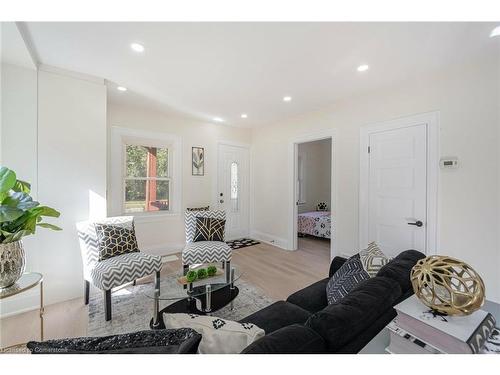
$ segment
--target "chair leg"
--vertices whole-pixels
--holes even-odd
[[[132,284],[134,286],[136,286],[136,280],[134,280]]]
[[[225,272],[226,282],[228,283],[230,282],[231,270],[231,262],[229,261],[225,261]]]
[[[155,274],[155,290],[157,290],[159,294],[160,292],[160,271],[157,271]]]
[[[90,286],[90,282],[86,280],[84,280],[84,299],[85,305],[88,305],[89,303],[89,298]]]
[[[107,321],[111,320],[112,316],[111,305],[111,290],[106,290],[104,291],[105,313],[105,320]]]
[[[183,264],[183,274],[185,277],[188,272],[189,270],[189,265],[185,264]],[[184,284],[183,289],[187,289],[187,285],[185,285]]]

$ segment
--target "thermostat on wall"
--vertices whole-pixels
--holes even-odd
[[[440,161],[440,167],[443,169],[454,169],[458,168],[458,158],[456,157],[442,157]]]

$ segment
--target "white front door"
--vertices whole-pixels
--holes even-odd
[[[218,208],[226,211],[226,240],[230,240],[245,237],[249,235],[249,152],[248,148],[233,145],[219,144],[218,149],[218,191],[217,196]]]
[[[414,249],[426,253],[427,209],[427,128],[426,124],[369,133],[368,214],[368,241],[376,241],[387,256],[393,256],[407,249]]]

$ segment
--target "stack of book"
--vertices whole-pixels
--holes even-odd
[[[397,313],[396,319],[387,326],[390,333],[390,344],[385,350],[390,353],[412,354],[465,353],[500,353],[500,332],[495,326],[495,320],[491,314],[483,310],[479,310],[467,316],[449,316],[436,313],[420,302],[416,296],[412,296],[395,306]]]

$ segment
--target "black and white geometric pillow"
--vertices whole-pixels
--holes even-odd
[[[196,229],[194,237],[192,242],[207,241],[224,241],[225,229],[225,220],[206,217],[196,217]]]
[[[362,250],[347,260],[334,274],[329,281],[326,288],[327,298],[329,304],[335,303],[341,300],[362,281],[370,278],[376,276],[381,267],[388,263],[390,259],[384,255],[375,242],[371,242],[366,249]]]
[[[97,237],[99,252],[99,256],[98,260],[100,261],[120,255],[139,251],[134,228],[127,228],[122,226],[105,224],[97,224],[96,222],[95,227]]]
[[[334,274],[330,279],[327,285],[326,290],[328,304],[336,303],[342,299],[362,281],[371,278],[363,267],[359,254],[356,254],[349,258]]]
[[[202,207],[198,207],[190,208],[186,208],[186,211],[207,211],[209,210],[209,206],[206,206]]]

